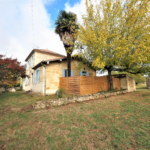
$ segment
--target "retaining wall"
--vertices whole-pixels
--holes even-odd
[[[52,99],[44,101],[39,101],[32,105],[32,106],[34,109],[45,108],[49,108],[51,106],[59,106],[71,103],[77,102],[81,102],[90,100],[103,98],[116,95],[123,94],[127,93],[128,91],[126,90],[124,91],[112,92],[100,93],[87,95],[81,96],[75,96],[66,98]]]

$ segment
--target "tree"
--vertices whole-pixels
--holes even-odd
[[[0,87],[4,87],[5,88],[5,92],[9,86],[10,87],[14,86],[17,82],[19,77],[25,77],[27,76],[25,72],[25,68],[23,65],[22,67],[20,61],[19,63],[17,59],[7,58],[3,55],[0,55]]]
[[[105,69],[108,71],[108,75],[110,83],[110,89],[113,89],[113,83],[111,73],[113,71],[124,71],[129,72],[133,74],[145,72],[150,68],[149,62],[150,64],[150,10],[149,12],[150,5],[150,1],[148,0],[102,0],[97,3],[95,7],[91,0],[86,0],[86,14],[82,15],[83,24],[79,24],[80,31],[78,33],[77,47],[80,48],[79,53],[88,60],[92,62],[93,66],[99,69]]]
[[[73,51],[74,47],[74,43],[76,38],[78,26],[76,22],[76,15],[70,12],[68,13],[65,11],[60,11],[58,18],[55,23],[56,27],[55,28],[55,33],[58,34],[59,34],[60,38],[63,42],[63,44],[65,48],[67,55],[67,62],[68,72],[68,76],[71,76],[71,55]]]

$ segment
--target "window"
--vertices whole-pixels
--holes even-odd
[[[30,84],[29,83],[29,79],[30,78],[26,77],[26,85]]]
[[[82,76],[86,76],[87,74],[87,72],[86,71],[82,71]]]
[[[89,72],[87,71],[80,71],[80,76],[89,76]]]
[[[36,83],[40,82],[40,70],[41,69],[35,71],[35,83]]]
[[[63,69],[63,77],[68,77],[68,70],[67,69]],[[71,76],[73,76],[73,70],[71,70]]]
[[[69,70],[65,69],[65,77],[68,77],[68,71]]]

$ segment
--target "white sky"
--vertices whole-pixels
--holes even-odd
[[[29,53],[32,51],[33,47],[32,21],[31,4],[31,0],[0,0],[0,54],[3,54],[9,57],[17,58],[23,64],[25,64],[25,60]],[[33,18],[34,26],[34,44],[35,44],[34,48],[48,49],[58,53],[66,55],[66,53],[63,44],[58,35],[54,33],[54,28],[52,28],[51,23],[52,22],[50,14],[47,12],[44,5],[46,4],[51,5],[52,2],[57,0],[32,0],[33,2],[33,10],[34,14]],[[70,11],[76,14],[77,14],[78,21],[81,22],[82,20],[81,14],[84,14],[86,9],[85,8],[85,0],[81,0],[80,3],[76,3],[75,5],[71,7],[68,2],[65,5],[65,9],[66,11]]]
[[[16,58],[24,64],[25,63],[25,59],[31,51],[33,48],[32,24],[31,1],[29,0],[0,0],[0,54],[3,54],[9,57],[13,56],[13,58]],[[34,17],[34,44],[35,44],[34,48],[38,48],[47,49],[63,54],[66,54],[63,44],[60,40],[59,36],[54,33],[54,28],[51,27],[51,19],[50,14],[48,14],[43,4],[50,3],[55,0],[38,0],[34,1],[33,5]],[[65,5],[67,11],[71,11],[77,14],[78,18],[81,19],[81,12],[85,12],[85,5],[84,7],[85,0],[81,0],[81,2],[76,4],[72,7],[67,3]]]

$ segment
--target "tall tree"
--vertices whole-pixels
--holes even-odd
[[[25,77],[27,76],[25,72],[26,71],[24,66],[22,66],[20,62],[17,59],[7,58],[3,55],[0,55],[0,87],[4,87],[5,89],[5,90],[9,87],[10,87],[14,86],[17,82],[19,77]]]
[[[93,65],[98,68],[105,69],[108,71],[108,75],[110,82],[110,89],[113,89],[113,83],[111,73],[113,71],[124,71],[129,72],[133,74],[144,72],[149,68],[150,58],[150,10],[149,12],[150,4],[150,0],[103,0],[99,1],[95,6],[91,0],[86,0],[86,14],[82,18],[84,23],[79,25],[80,30],[78,33],[78,45],[82,45],[82,49],[80,49],[80,54],[87,59],[92,61]]]
[[[77,32],[78,26],[76,22],[76,15],[70,12],[69,13],[63,10],[64,11],[60,11],[60,12],[57,19],[55,23],[56,27],[55,28],[55,33],[58,34],[59,34],[60,38],[63,42],[63,44],[65,48],[67,55],[67,62],[68,72],[68,76],[71,76],[71,55],[73,51],[74,47],[74,43],[76,39],[77,35]]]

